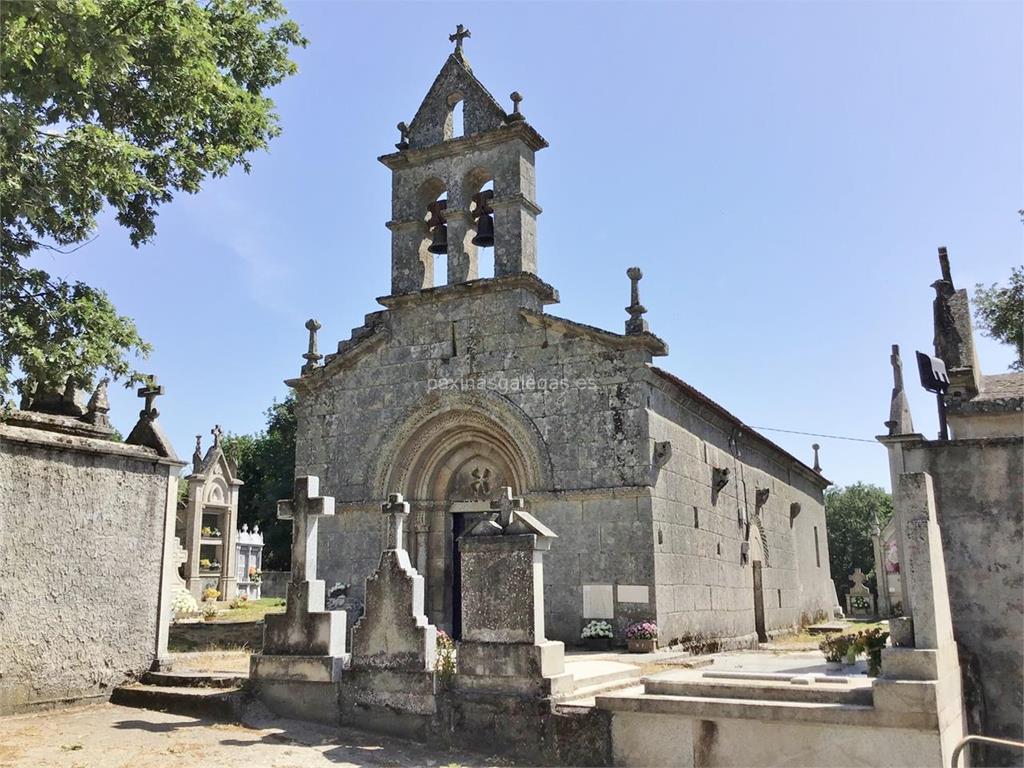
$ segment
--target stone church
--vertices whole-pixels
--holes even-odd
[[[459,28],[450,54],[411,122],[401,123],[398,150],[379,159],[392,172],[392,279],[390,292],[332,355],[317,353],[315,320],[308,323],[310,345],[300,377],[287,382],[296,392],[298,425],[296,473],[319,475],[321,492],[336,497],[336,515],[320,524],[319,573],[351,607],[360,605],[365,581],[379,559],[384,532],[380,504],[391,493],[402,493],[413,509],[405,547],[425,580],[427,614],[432,623],[460,636],[459,536],[506,485],[557,537],[545,559],[544,603],[548,637],[574,643],[590,618],[610,620],[619,639],[629,621],[656,618],[663,644],[700,637],[737,645],[830,613],[834,605],[823,505],[825,478],[679,378],[651,363],[668,352],[666,343],[648,330],[639,296],[640,269],[629,269],[632,295],[623,334],[592,327],[547,312],[559,293],[538,276],[535,154],[548,144],[520,111],[521,96],[514,92],[507,112],[475,76],[462,49],[467,32]],[[446,258],[446,284],[434,281],[436,257]],[[493,277],[478,277],[482,259],[493,259]]]

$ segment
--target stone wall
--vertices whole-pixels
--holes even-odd
[[[286,598],[287,586],[291,576],[290,572],[278,571],[268,571],[264,570],[261,575],[261,588],[260,593],[262,598]]]
[[[942,536],[954,631],[968,673],[964,683],[967,700],[982,703],[982,724],[972,723],[972,730],[989,736],[1024,740],[1024,541],[1024,437],[947,441],[922,441],[903,444],[907,471],[925,471],[932,474],[938,518]],[[993,754],[993,764],[1016,764],[1020,753]]]
[[[173,508],[178,463],[159,458],[152,449],[0,424],[0,715],[90,698],[106,698],[125,678],[146,671],[158,653],[160,596],[165,535]]]
[[[825,480],[768,447],[755,435],[744,433],[680,391],[653,380],[649,431],[652,443],[671,441],[671,458],[659,469],[652,493],[657,613],[663,641],[697,636],[755,641],[752,561],[762,562],[762,590],[766,631],[781,630],[829,613],[833,603],[822,491]],[[729,481],[716,493],[712,490],[714,468],[729,469]],[[740,550],[745,538],[744,513],[751,521],[748,562],[743,563]],[[768,499],[759,510],[756,501],[756,489],[768,489]]]

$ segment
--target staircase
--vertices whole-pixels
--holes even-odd
[[[148,672],[136,683],[120,686],[113,691],[111,703],[125,706],[148,709],[221,721],[236,721],[240,719],[247,698],[244,688],[248,679],[243,675],[215,672]]]

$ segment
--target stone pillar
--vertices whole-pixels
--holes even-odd
[[[460,210],[448,210],[444,213],[447,224],[448,247],[447,260],[447,285],[453,285],[477,278],[479,274],[477,258],[477,247],[471,243],[472,231],[468,212]]]
[[[386,224],[392,232],[392,282],[391,289],[392,295],[418,291],[433,285],[433,257],[429,253],[425,256],[421,252],[421,246],[426,233],[423,221],[393,221]]]
[[[954,641],[941,539],[937,521],[931,475],[923,472],[899,474],[894,496],[894,510],[898,523],[898,539],[901,543],[901,582],[913,608],[908,618],[890,619],[894,647],[882,649],[882,677],[875,680],[872,689],[873,706],[887,719],[905,715],[923,715],[933,722],[942,755],[941,764],[949,766],[953,748],[966,732],[961,676],[956,645]],[[913,647],[907,647],[912,637]]]
[[[414,529],[416,540],[416,549],[417,561],[416,568],[419,574],[423,575],[427,573],[428,557],[428,543],[429,525],[426,511],[422,511],[416,514],[416,521],[414,525]]]
[[[278,518],[293,520],[291,580],[288,585],[286,614],[266,616],[263,652],[252,656],[250,676],[265,704],[279,715],[333,721],[337,718],[336,691],[332,684],[337,682],[348,659],[345,649],[346,615],[345,611],[325,611],[325,582],[316,578],[318,520],[322,515],[334,515],[334,498],[318,495],[319,483],[316,476],[296,477],[293,499],[278,503]]]
[[[899,537],[902,543],[901,571],[904,588],[909,595],[915,647],[921,649],[936,649],[953,644],[954,640],[940,532],[936,518],[933,486],[930,474],[922,472],[901,475],[896,489],[895,508],[899,517]]]
[[[495,691],[542,697],[569,692],[572,688],[572,675],[564,671],[564,643],[546,640],[544,629],[543,582],[543,552],[549,549],[554,535],[534,532],[481,534],[475,529],[459,539],[462,579],[462,640],[459,644],[457,662],[457,684],[460,688]]]

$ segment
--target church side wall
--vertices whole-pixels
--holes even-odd
[[[766,631],[771,632],[823,617],[833,604],[822,492],[815,482],[784,466],[749,439],[739,438],[739,459],[730,448],[731,429],[696,403],[681,403],[678,397],[652,384],[649,415],[651,442],[672,441],[671,459],[657,471],[652,504],[658,617],[663,643],[685,638],[726,638],[741,644],[755,641],[755,629],[752,560],[762,561],[762,590]],[[741,562],[741,546],[744,539],[743,514],[755,519],[755,495],[758,488],[769,488],[769,499],[760,512],[767,555],[757,528],[751,525],[748,563]],[[714,467],[730,469],[729,483],[716,496],[711,492]],[[791,522],[790,511],[793,502],[800,504],[800,512]]]
[[[170,469],[166,463],[128,455],[133,448],[91,439],[41,433],[38,442],[23,435],[37,431],[0,426],[0,715],[69,703],[80,699],[105,698],[127,677],[148,670],[156,654],[164,529]],[[77,451],[54,444],[76,445]]]
[[[1018,437],[907,444],[905,458],[907,471],[928,471],[933,477],[938,521],[942,536],[954,632],[961,651],[975,671],[966,681],[968,701],[980,699],[984,705],[982,734],[1021,741],[1024,735],[1024,546],[1024,439]],[[990,764],[1015,764],[1019,751],[994,754]]]

